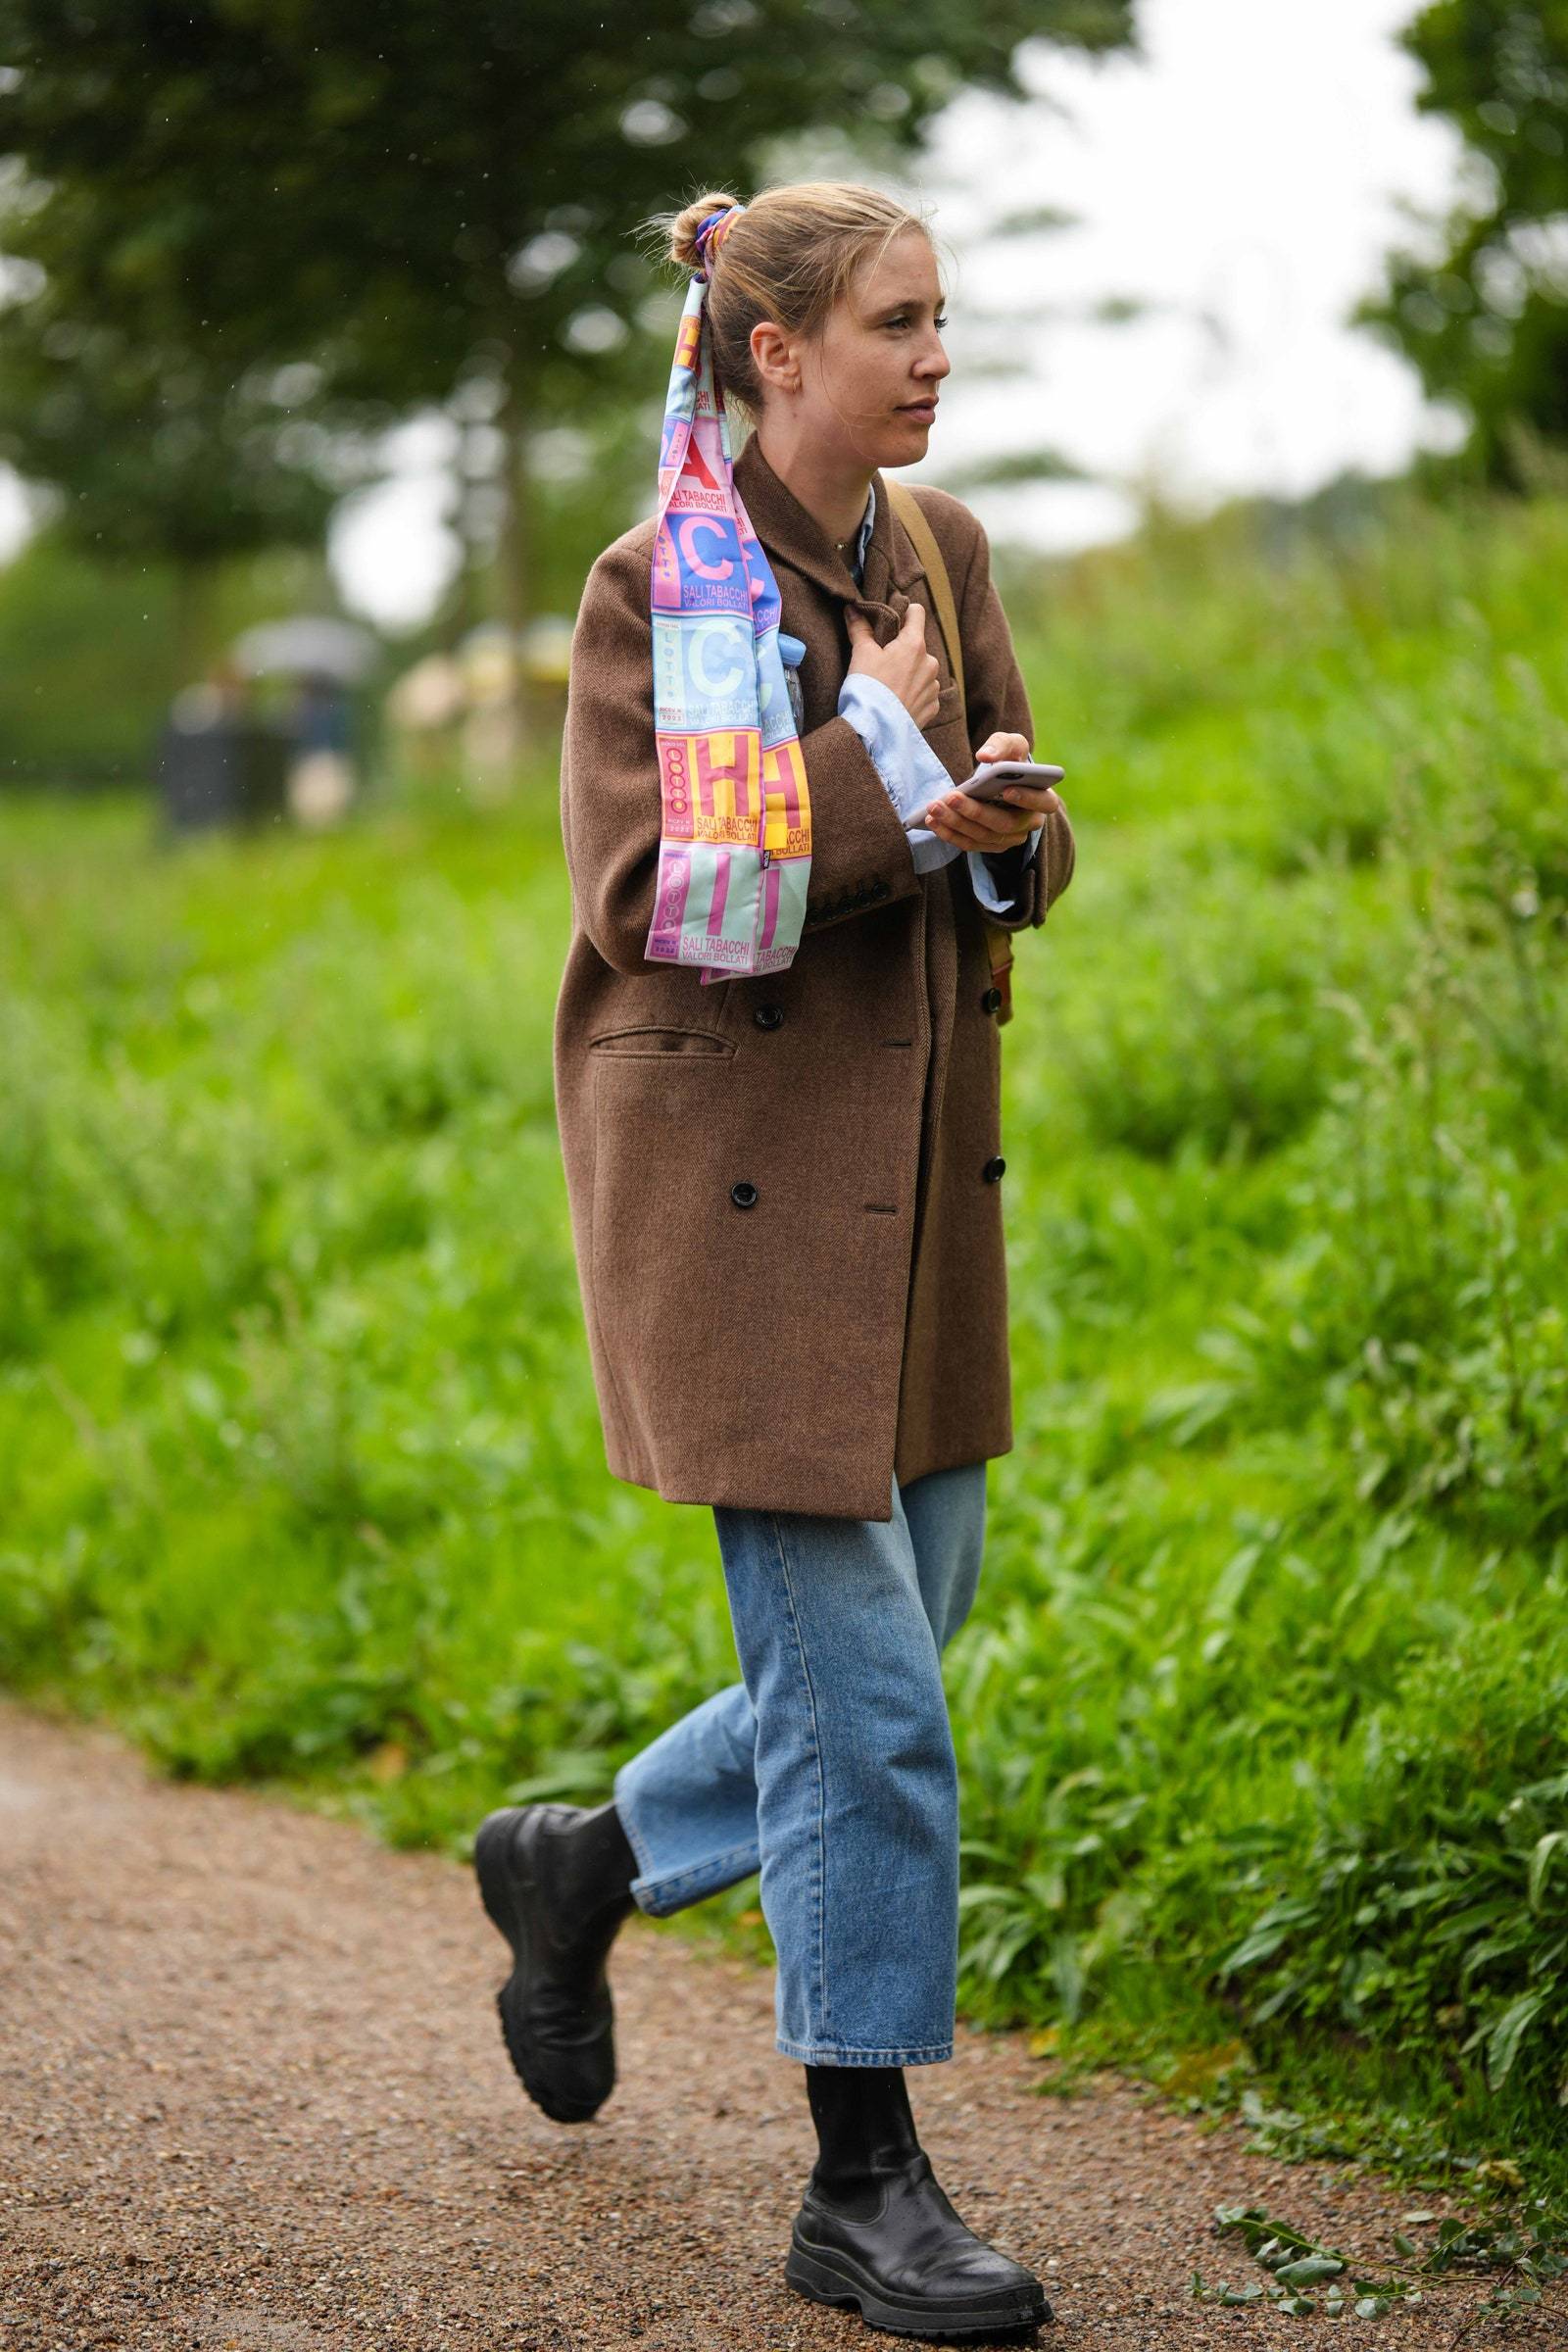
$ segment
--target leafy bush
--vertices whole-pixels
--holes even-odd
[[[1568,508],[1432,511],[1396,498],[1338,543],[1227,517],[1092,554],[1012,598],[1045,756],[1062,757],[1081,854],[1074,891],[1019,955],[1004,1097],[1016,1446],[993,1467],[987,1569],[975,1612],[946,1659],[964,1788],[963,2005],[1111,2052],[1236,2040],[1305,2107],[1376,2060],[1391,2133],[1550,2151],[1558,2135],[1568,1788],[1563,1749],[1568,1250],[1568,659],[1558,622]],[[478,1816],[510,1793],[602,1794],[617,1763],[736,1670],[711,1521],[608,1480],[586,1358],[551,1096],[550,1032],[568,913],[551,780],[512,812],[387,812],[336,839],[204,844],[157,858],[135,803],[1,807],[0,1264],[0,1675],[123,1721],[174,1772],[280,1780],[408,1839],[462,1851]],[[753,1887],[704,1910],[761,1946]]]

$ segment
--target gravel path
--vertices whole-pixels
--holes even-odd
[[[436,1855],[390,1852],[353,1827],[255,1795],[164,1783],[119,1738],[0,1702],[0,2346],[7,2352],[801,2352],[900,2341],[798,2297],[781,2279],[789,2225],[814,2149],[800,2068],[771,2049],[771,1978],[635,1915],[614,1949],[621,2083],[591,2125],[557,2127],[529,2104],[508,2067],[492,2001],[506,1956],[465,1870]],[[1442,2282],[1423,2303],[1373,2323],[1195,2305],[1189,2279],[1260,2277],[1238,2243],[1209,2234],[1215,2204],[1251,2201],[1385,2270],[1406,2192],[1245,2153],[1235,2126],[1207,2132],[1112,2077],[1073,2101],[1032,2095],[1043,2071],[1018,2038],[960,2030],[955,2061],[908,2074],[917,2120],[943,2184],[975,2228],[1043,2274],[1056,2313],[1044,2352],[1168,2352],[1314,2343],[1345,2334],[1389,2352],[1446,2347],[1485,2290],[1477,2281]],[[1530,2315],[1477,2321],[1464,2347],[1568,2343],[1568,2291]]]

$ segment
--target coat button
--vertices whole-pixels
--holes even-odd
[[[754,1011],[754,1022],[762,1030],[776,1030],[782,1023],[785,1016],[783,1006],[770,1003],[758,1005]]]
[[[749,1181],[742,1180],[733,1185],[730,1190],[730,1198],[736,1207],[742,1209],[750,1209],[758,1202],[759,1193],[757,1186]]]
[[[994,985],[988,987],[984,992],[981,999],[982,1009],[989,1014],[999,1010],[1003,1000],[1001,990]]]
[[[983,1180],[989,1183],[997,1183],[1004,1173],[1005,1161],[1002,1156],[996,1156],[986,1162],[982,1171]]]

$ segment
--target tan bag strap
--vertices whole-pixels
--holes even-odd
[[[907,485],[888,481],[887,485],[894,514],[903,525],[916,553],[931,591],[937,618],[958,694],[966,740],[968,734],[961,638],[950,576],[943,555],[922,508]],[[1011,990],[1012,933],[987,920],[984,926],[993,981],[1002,999],[996,1015],[1000,1026],[1012,1018]]]

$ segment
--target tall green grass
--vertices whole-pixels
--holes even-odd
[[[1568,506],[1435,509],[1395,497],[1351,544],[1260,544],[1245,512],[1084,557],[1011,602],[1045,756],[1062,760],[1081,850],[1074,891],[1020,955],[1004,1099],[1017,1447],[992,1470],[991,1541],[978,1607],[947,1661],[965,1794],[963,2006],[973,2018],[1050,2028],[1059,2053],[1129,2058],[1211,2100],[1261,2082],[1302,2145],[1364,2145],[1441,2165],[1506,2148],[1561,2187],[1568,2020],[1568,643],[1559,624]],[[159,855],[133,803],[1,808],[0,1079],[0,1670],[15,1687],[115,1718],[174,1772],[272,1779],[456,1853],[488,1806],[524,1792],[603,1793],[615,1763],[736,1669],[710,1520],[609,1480],[588,1375],[550,1097],[549,1033],[567,919],[552,783],[515,812],[389,808],[339,840],[201,844]],[[683,1917],[765,1950],[752,1885]]]

